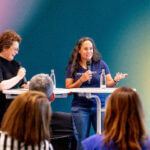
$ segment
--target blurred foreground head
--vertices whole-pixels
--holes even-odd
[[[104,140],[106,145],[107,144],[108,144],[110,140],[114,139],[115,145],[116,143],[120,150],[121,149],[127,150],[128,149],[140,149],[140,145],[139,142],[144,140],[146,136],[145,129],[144,120],[144,115],[142,105],[138,93],[131,88],[125,87],[119,87],[119,88],[115,90],[109,98],[106,107],[106,115],[104,123],[104,130],[103,134],[106,135]]]
[[[8,108],[6,112],[2,121],[2,123],[1,130],[8,133],[8,135],[15,139],[16,139],[29,145],[30,144],[38,144],[39,142],[50,138],[49,131],[49,124],[51,116],[51,109],[47,97],[44,93],[36,91],[29,91],[18,96],[14,99]]]
[[[48,76],[50,75],[46,74],[40,73],[42,74],[38,74],[36,75],[31,78],[29,86],[29,90],[32,90],[44,92],[49,100],[50,100],[53,92],[53,84],[52,79]]]

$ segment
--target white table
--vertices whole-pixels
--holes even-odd
[[[96,95],[94,94],[99,93],[111,93],[117,89],[118,88],[104,88],[106,89],[98,88],[74,88],[70,89],[71,91],[71,92],[75,93],[79,93],[79,97],[80,95],[82,96],[86,96],[88,98],[95,98],[97,105],[97,133],[101,134],[101,111],[102,111],[106,111],[104,109],[102,110],[101,107],[101,103],[100,98]]]
[[[78,93],[80,97],[81,96],[86,96],[88,98],[95,98],[97,103],[97,133],[101,133],[101,102],[98,96],[93,94],[98,93],[111,93],[117,88],[107,88],[103,89],[99,88],[76,88],[68,89],[60,88],[56,88],[54,91],[54,93],[56,98],[63,97],[67,97],[67,94],[70,93]],[[21,94],[29,90],[25,89],[11,89],[9,90],[3,90],[3,92],[6,96],[6,98],[14,98],[17,96],[15,95]]]
[[[18,88],[20,89],[13,89],[5,90],[1,91],[4,93],[2,94],[5,94],[7,99],[12,99],[16,97],[18,95],[28,91],[28,89]],[[55,97],[58,98],[67,97],[67,94],[70,93],[70,89],[58,88],[57,87],[54,91]]]

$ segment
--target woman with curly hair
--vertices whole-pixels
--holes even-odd
[[[22,39],[21,38],[15,31],[11,30],[7,30],[0,34],[0,122],[1,124],[2,117],[10,103],[11,103],[12,99],[6,99],[4,93],[3,95],[2,90],[21,87],[24,88],[28,88],[28,85],[24,78],[26,73],[26,72],[25,68],[21,67],[19,63],[14,60],[14,57],[18,54],[19,50],[19,44],[20,44]]]

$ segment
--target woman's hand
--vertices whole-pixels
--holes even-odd
[[[81,78],[80,76],[80,80],[83,82],[81,83],[88,81],[86,80],[90,80],[92,77],[92,72],[89,70],[82,74]]]
[[[128,74],[126,72],[125,74],[121,73],[117,73],[115,77],[114,76],[114,80],[109,73],[108,75],[107,73],[106,78],[106,83],[107,87],[115,87],[116,86],[118,81],[125,78]]]
[[[17,75],[21,80],[26,74],[26,72],[25,67],[24,69],[23,67],[19,69]]]
[[[125,73],[126,74],[121,73],[117,73],[115,77],[114,76],[114,81],[117,82],[122,79],[123,79],[129,74]]]
[[[90,80],[92,77],[92,72],[89,70],[84,73],[82,75],[75,83],[73,78],[66,78],[65,85],[65,86],[67,89],[74,88],[79,88],[82,84],[88,80]]]

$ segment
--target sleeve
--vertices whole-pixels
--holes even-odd
[[[148,147],[150,150],[150,135],[148,138]]]
[[[71,64],[69,65],[68,66],[66,70],[66,78],[72,78],[71,75]]]
[[[105,69],[105,74],[110,74],[110,71],[108,66],[102,59],[100,62],[101,69]]]

